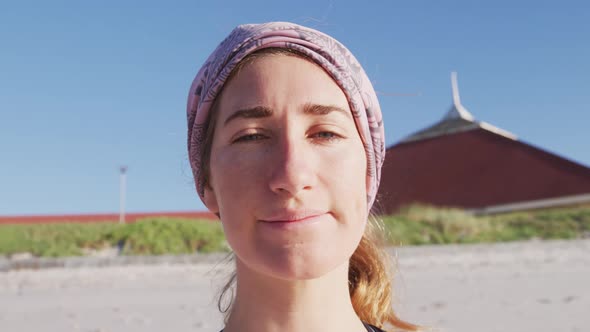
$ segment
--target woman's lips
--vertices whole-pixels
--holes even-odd
[[[304,211],[279,211],[278,213],[272,214],[260,220],[260,225],[269,230],[293,230],[310,227],[317,224],[317,225],[324,224],[320,221],[325,221],[330,212],[314,210],[306,210]]]
[[[328,213],[324,211],[312,210],[306,210],[304,211],[284,211],[272,214],[271,215],[260,220],[261,222],[268,223],[292,223],[307,222]]]
[[[328,213],[324,213],[320,214],[316,214],[308,215],[303,217],[299,216],[287,217],[283,217],[279,219],[261,220],[259,224],[264,229],[270,230],[271,232],[278,231],[291,231],[307,229],[316,227],[324,224],[327,219]]]

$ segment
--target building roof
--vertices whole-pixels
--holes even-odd
[[[408,137],[387,149],[379,194],[379,199],[383,212],[390,213],[407,204],[418,203],[458,207],[486,212],[499,212],[529,207],[540,207],[571,202],[590,201],[590,168],[519,140],[515,135],[487,123],[478,121],[461,105],[456,84],[456,76],[453,74],[453,106],[441,121]]]
[[[119,214],[115,213],[104,213],[102,214],[88,214],[34,215],[26,215],[0,216],[0,224],[29,224],[52,223],[82,223],[105,222],[119,222]],[[142,218],[157,217],[186,218],[193,219],[216,220],[217,218],[214,214],[204,211],[170,211],[168,212],[155,212],[133,213],[127,213],[125,216],[125,222],[134,222]]]
[[[424,129],[410,135],[400,142],[408,142],[466,131],[481,128],[504,136],[508,138],[516,140],[518,136],[485,122],[480,121],[476,121],[474,116],[461,104],[457,80],[457,75],[454,71],[451,75],[453,103],[450,109],[440,121]]]

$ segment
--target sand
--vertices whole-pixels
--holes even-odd
[[[417,323],[436,327],[443,331],[474,332],[523,332],[590,331],[590,239],[570,241],[534,241],[505,244],[414,247],[398,248],[391,252],[397,255],[398,267],[395,283],[397,297],[394,305],[402,318]],[[216,308],[216,295],[223,278],[228,272],[228,266],[205,262],[196,264],[167,264],[97,267],[62,268],[0,272],[0,332],[76,331],[95,332],[204,331],[218,331],[222,327],[221,317]]]

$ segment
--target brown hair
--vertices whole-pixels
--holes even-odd
[[[418,326],[405,322],[398,318],[392,307],[393,292],[391,280],[392,274],[392,268],[391,259],[383,249],[385,242],[383,221],[371,212],[366,229],[358,246],[349,260],[348,280],[350,297],[354,310],[361,321],[383,328],[388,324],[395,328],[410,331],[418,331]],[[212,141],[217,119],[218,100],[223,90],[222,89],[212,106],[207,125],[205,137],[202,147],[201,156],[201,180],[204,186],[209,186],[209,165]],[[278,48],[268,48],[253,53],[245,57],[234,69],[226,81],[228,82],[247,64],[262,56],[273,55],[282,55],[295,56],[308,60],[306,56],[290,49]],[[233,286],[236,280],[236,274],[234,271],[222,289],[218,301],[218,309],[226,315],[224,320],[227,324],[233,301]],[[224,305],[228,291],[230,295],[227,303]],[[230,254],[229,259],[234,260],[234,256]]]

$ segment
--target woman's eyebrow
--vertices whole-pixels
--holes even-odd
[[[224,126],[226,125],[231,121],[238,118],[246,118],[244,119],[253,118],[260,118],[269,117],[273,114],[273,110],[269,108],[262,106],[257,106],[255,107],[246,109],[242,109],[235,112],[227,118],[224,122]]]
[[[273,109],[263,106],[257,106],[252,108],[242,109],[237,111],[230,115],[224,122],[224,127],[230,122],[238,118],[248,119],[253,118],[262,118],[269,117],[273,115]],[[306,103],[303,108],[303,113],[313,115],[326,115],[333,112],[338,112],[351,119],[351,114],[349,111],[345,110],[340,107],[332,105],[326,105]]]
[[[324,115],[328,114],[332,112],[337,112],[342,114],[349,118],[352,118],[351,112],[344,109],[338,106],[331,105],[327,105],[313,104],[309,103],[304,105],[303,111],[305,114],[316,115]]]

